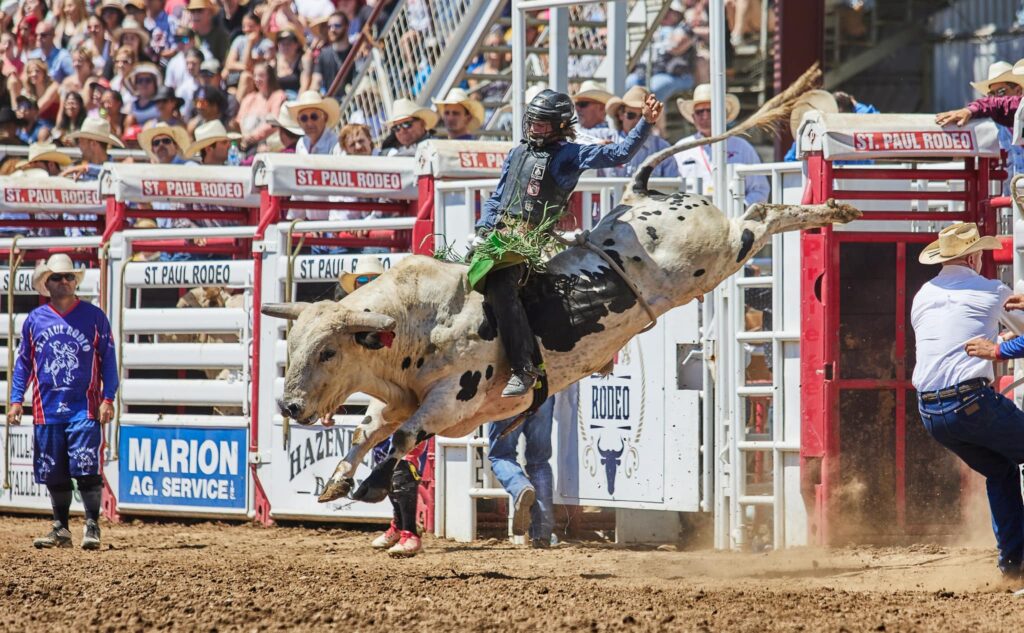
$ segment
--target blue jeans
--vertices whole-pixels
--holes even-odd
[[[552,425],[554,400],[552,396],[531,416],[505,438],[500,438],[501,433],[515,418],[493,423],[489,426],[489,458],[493,472],[503,487],[515,500],[524,489],[532,484],[536,493],[536,500],[531,510],[530,538],[550,540],[554,527],[553,494],[553,476],[550,460],[552,453]],[[526,449],[526,473],[517,461],[517,447],[519,436],[525,433]]]
[[[960,457],[971,468],[986,477],[986,488],[992,516],[992,522],[999,552],[999,566],[1001,570],[1016,572],[1024,559],[1024,502],[1021,490],[1020,463],[1024,462],[1024,413],[1008,399],[987,387],[974,392],[931,403],[919,402],[919,411],[924,425],[933,438]]]

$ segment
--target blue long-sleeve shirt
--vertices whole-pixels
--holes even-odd
[[[114,399],[118,386],[118,374],[110,325],[103,311],[87,302],[78,301],[68,312],[61,314],[48,303],[32,311],[26,319],[13,373],[11,403],[22,403],[28,386],[34,385],[32,408],[34,424],[63,424],[97,418],[100,401]]]
[[[575,189],[582,171],[610,167],[628,162],[640,149],[651,130],[651,126],[643,117],[622,142],[605,145],[583,145],[562,141],[551,160],[549,168],[559,188],[569,192]],[[506,157],[502,170],[499,182],[491,197],[484,203],[480,219],[475,228],[493,229],[501,216],[500,202],[508,174],[510,162]]]
[[[1011,359],[1024,357],[1024,336],[1020,336],[1000,344],[998,345],[1000,358],[1007,359]]]

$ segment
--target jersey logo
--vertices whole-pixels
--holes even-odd
[[[44,372],[49,373],[55,385],[70,386],[74,381],[74,373],[80,366],[78,358],[79,348],[78,343],[72,342],[52,341],[50,345],[50,359],[44,364]]]
[[[72,411],[65,402],[61,401],[58,405],[56,412],[58,414],[66,413],[70,413]]]

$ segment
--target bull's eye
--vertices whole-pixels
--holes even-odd
[[[319,358],[319,362],[326,362],[333,358],[336,354],[336,351],[331,349],[325,349],[320,353]]]

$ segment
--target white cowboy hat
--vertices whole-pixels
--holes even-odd
[[[342,273],[339,278],[339,283],[346,293],[352,293],[355,289],[356,279],[361,276],[379,276],[385,272],[380,259],[374,256],[359,258],[354,271],[350,273]]]
[[[995,236],[981,236],[976,223],[965,223],[961,222],[952,224],[939,232],[937,240],[927,245],[918,257],[921,264],[937,264],[983,250],[997,250],[1002,248],[1001,242]]]
[[[292,117],[288,109],[289,105],[293,102],[283,102],[277,116],[269,115],[265,118],[267,123],[274,127],[285,129],[295,136],[304,136],[304,131]]]
[[[149,46],[150,34],[134,17],[129,17],[124,20],[119,28],[115,30],[113,38],[115,42],[120,43],[123,34],[130,32],[139,36],[142,41],[141,49],[145,49]]]
[[[198,155],[201,150],[220,141],[227,140],[231,141],[241,139],[241,134],[228,132],[221,121],[216,119],[198,126],[195,131],[195,142],[186,149],[183,154],[183,158],[188,158]]]
[[[710,103],[712,97],[710,84],[700,84],[694,90],[692,99],[686,99],[680,98],[676,101],[678,109],[685,119],[693,124],[693,112],[694,108],[697,103]],[[736,119],[740,112],[740,103],[738,97],[730,93],[726,93],[726,121],[730,122]]]
[[[826,113],[838,113],[838,105],[833,95],[827,91],[823,90],[811,90],[800,96],[795,103],[789,119],[790,127],[793,138],[798,137],[798,129],[805,113],[812,111],[820,111]]]
[[[991,85],[995,83],[1013,83],[1019,85],[1024,86],[1024,69],[1017,71],[1017,65],[1012,65],[1004,61],[997,61],[989,66],[986,80],[982,81],[971,82],[971,86],[977,91],[983,95],[988,95]]]
[[[444,105],[461,105],[467,110],[471,117],[471,120],[468,126],[470,132],[477,130],[484,123],[485,117],[485,110],[483,104],[479,101],[470,97],[466,91],[457,87],[450,90],[446,98],[441,100],[435,99],[432,100],[435,106]]]
[[[46,262],[40,262],[34,270],[32,277],[32,285],[39,294],[45,297],[50,297],[50,293],[46,288],[46,281],[52,273],[73,273],[76,277],[77,284],[81,284],[85,273],[85,269],[77,269],[73,266],[73,262],[67,254],[58,253],[50,256]]]
[[[60,152],[55,144],[49,143],[34,143],[29,146],[28,157],[24,160],[18,162],[15,167],[16,170],[22,170],[34,163],[45,162],[53,162],[62,167],[66,167],[72,163],[72,159],[67,155]]]
[[[423,121],[428,130],[435,128],[438,125],[439,117],[437,113],[430,109],[419,105],[408,99],[402,98],[395,101],[392,106],[392,112],[390,118],[386,121],[387,127],[392,127],[396,122],[410,118],[418,118]]]
[[[87,117],[84,121],[79,131],[67,135],[65,138],[69,140],[74,140],[82,138],[89,139],[123,148],[125,147],[124,143],[118,138],[111,133],[109,122],[105,119],[94,117]]]
[[[137,76],[143,74],[149,74],[155,76],[156,85],[158,89],[162,86],[162,74],[158,66],[154,64],[146,62],[144,62],[135,66],[126,79],[128,82],[133,84]]]
[[[591,79],[582,82],[577,92],[572,95],[572,100],[586,99],[606,104],[613,98],[613,95],[605,89],[603,84]]]
[[[648,95],[652,93],[645,88],[640,86],[635,86],[627,90],[623,97],[613,96],[606,104],[606,112],[616,130],[621,130],[621,124],[616,116],[623,107],[642,108]]]
[[[152,150],[152,143],[153,139],[159,136],[169,136],[177,145],[179,149],[179,153],[184,151],[191,143],[190,137],[186,129],[180,126],[171,126],[164,122],[158,122],[158,123],[142,131],[138,136],[138,142],[141,148],[143,149],[153,162],[157,162],[157,158]]]
[[[287,103],[288,112],[295,121],[299,121],[300,111],[307,109],[318,109],[326,115],[327,119],[326,128],[334,128],[340,120],[340,107],[337,101],[331,97],[325,97],[321,95],[316,91],[309,90],[300,94],[297,100]]]

